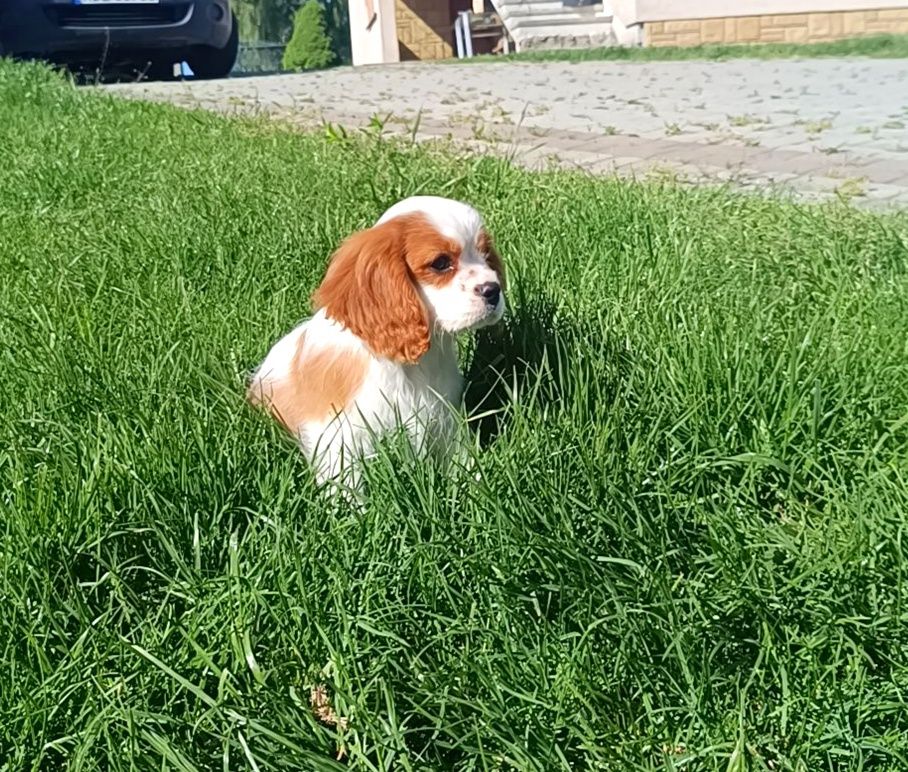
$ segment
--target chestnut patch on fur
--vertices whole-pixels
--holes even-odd
[[[365,379],[368,363],[366,355],[361,352],[327,349],[305,351],[305,335],[301,335],[288,374],[281,378],[273,380],[265,379],[262,383],[251,388],[247,397],[252,404],[263,406],[291,432],[297,432],[303,423],[311,421],[321,421],[332,418],[350,405]]]
[[[407,226],[406,241],[406,260],[413,274],[421,284],[442,287],[451,282],[459,267],[462,248],[456,240],[444,237],[423,215],[411,216],[413,221]],[[447,258],[448,268],[439,272],[434,266],[437,259],[443,256]]]
[[[480,230],[477,240],[477,248],[480,253],[485,255],[487,263],[491,269],[495,271],[498,277],[502,289],[506,289],[506,278],[503,260],[495,249],[492,239],[488,232],[484,228]]]

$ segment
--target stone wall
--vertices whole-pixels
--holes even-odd
[[[850,37],[883,34],[908,34],[908,8],[892,8],[888,9],[821,12],[792,14],[656,21],[644,23],[644,46],[692,46],[704,44],[763,43],[799,43],[818,42]]]
[[[400,46],[400,60],[451,58],[454,54],[453,45],[453,20],[455,16],[455,6],[461,6],[465,9],[470,7],[471,1],[452,3],[447,0],[396,0],[397,33]]]

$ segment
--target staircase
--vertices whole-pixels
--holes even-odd
[[[617,41],[612,28],[612,16],[602,3],[577,7],[565,6],[561,0],[491,0],[515,44],[517,51],[576,48],[589,48],[616,45]]]

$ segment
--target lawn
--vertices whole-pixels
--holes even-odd
[[[865,214],[841,205],[810,207],[730,193],[516,169],[498,158],[458,158],[439,148],[416,148],[374,137],[309,136],[257,120],[239,121],[78,91],[46,70],[0,63],[0,395],[0,610],[0,770],[483,770],[902,770],[908,766],[908,217]],[[362,513],[320,496],[292,442],[242,402],[243,379],[275,338],[303,317],[328,255],[345,234],[374,220],[392,201],[422,191],[471,200],[483,211],[511,270],[507,322],[464,346],[481,481],[414,463],[393,447],[369,469],[372,497]]]
[[[908,35],[879,35],[825,42],[798,44],[781,43],[773,44],[724,44],[678,47],[630,47],[616,46],[588,49],[577,49],[529,51],[502,56],[483,55],[466,60],[452,60],[461,62],[520,61],[630,61],[723,60],[737,58],[764,59],[860,56],[879,58],[908,58]]]

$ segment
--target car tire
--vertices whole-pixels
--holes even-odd
[[[235,14],[231,13],[231,32],[227,42],[224,47],[198,46],[193,48],[187,57],[187,62],[195,77],[201,79],[216,79],[226,77],[232,70],[238,56],[238,24]]]

